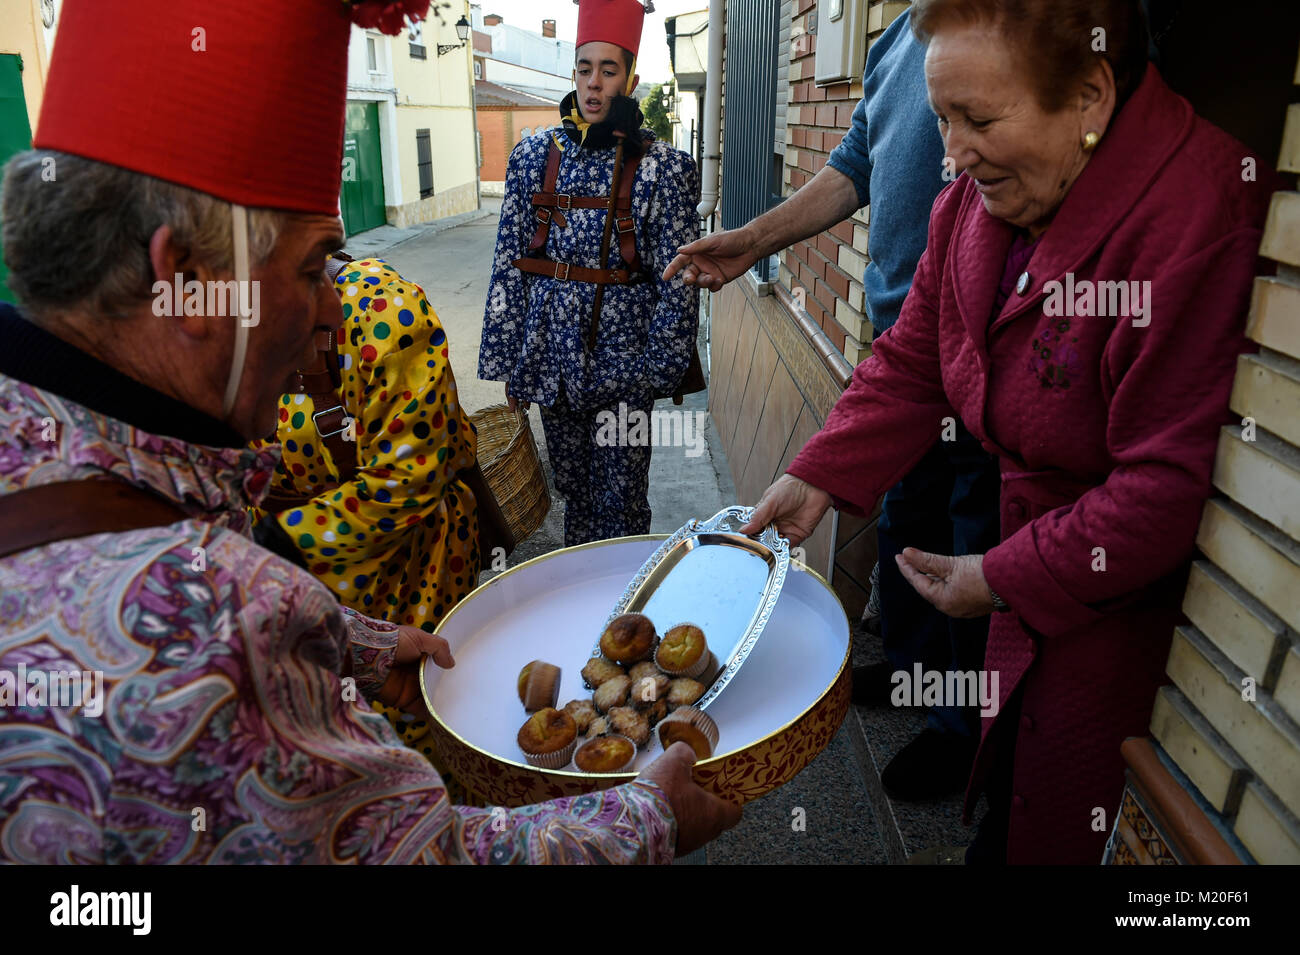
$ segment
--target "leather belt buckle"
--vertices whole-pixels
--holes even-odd
[[[569,279],[570,264],[556,262],[554,278],[559,281],[568,281]]]
[[[572,210],[572,196],[569,194],[556,194],[556,208],[563,210],[570,211]]]
[[[316,412],[312,416],[313,423],[319,435],[322,439],[346,432],[349,418],[346,410],[341,404],[325,410]],[[336,429],[331,431],[323,430],[320,419],[324,416],[332,414],[336,412],[341,412],[340,426]]]
[[[634,231],[635,225],[633,217],[628,216],[617,218],[617,229],[620,234]]]

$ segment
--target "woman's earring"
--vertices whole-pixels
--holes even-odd
[[[1094,149],[1098,143],[1100,138],[1099,134],[1094,131],[1089,131],[1083,138],[1083,147],[1085,151],[1090,151]]]

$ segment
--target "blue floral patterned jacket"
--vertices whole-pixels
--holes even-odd
[[[626,400],[630,406],[645,406],[654,394],[674,389],[684,375],[695,343],[698,321],[698,291],[680,280],[665,282],[659,277],[680,246],[698,238],[699,174],[692,157],[641,131],[650,140],[633,182],[632,199],[637,248],[649,280],[638,284],[606,286],[595,350],[586,354],[596,285],[522,273],[511,262],[525,255],[537,225],[530,198],[542,189],[551,137],[564,147],[557,180],[557,192],[580,196],[608,196],[613,172],[614,148],[593,149],[574,144],[558,126],[520,141],[510,156],[488,300],[486,304],[478,372],[480,379],[506,381],[513,396],[545,406],[554,405],[562,385],[571,406],[594,409]],[[545,255],[555,261],[591,268],[620,266],[618,242],[612,242],[607,263],[599,263],[605,209],[566,210],[567,227],[551,226]]]

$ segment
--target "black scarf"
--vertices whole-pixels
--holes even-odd
[[[559,108],[565,132],[573,142],[590,149],[613,148],[623,141],[625,157],[644,154],[646,142],[641,131],[644,121],[644,116],[634,98],[621,95],[614,97],[607,119],[587,125],[574,119],[581,116],[577,106],[577,90],[566,95]]]

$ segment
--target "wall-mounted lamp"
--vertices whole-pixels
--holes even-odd
[[[457,35],[461,42],[458,44],[437,44],[437,54],[440,56],[465,46],[469,36],[470,30],[470,25],[466,18],[462,15],[455,25]]]

